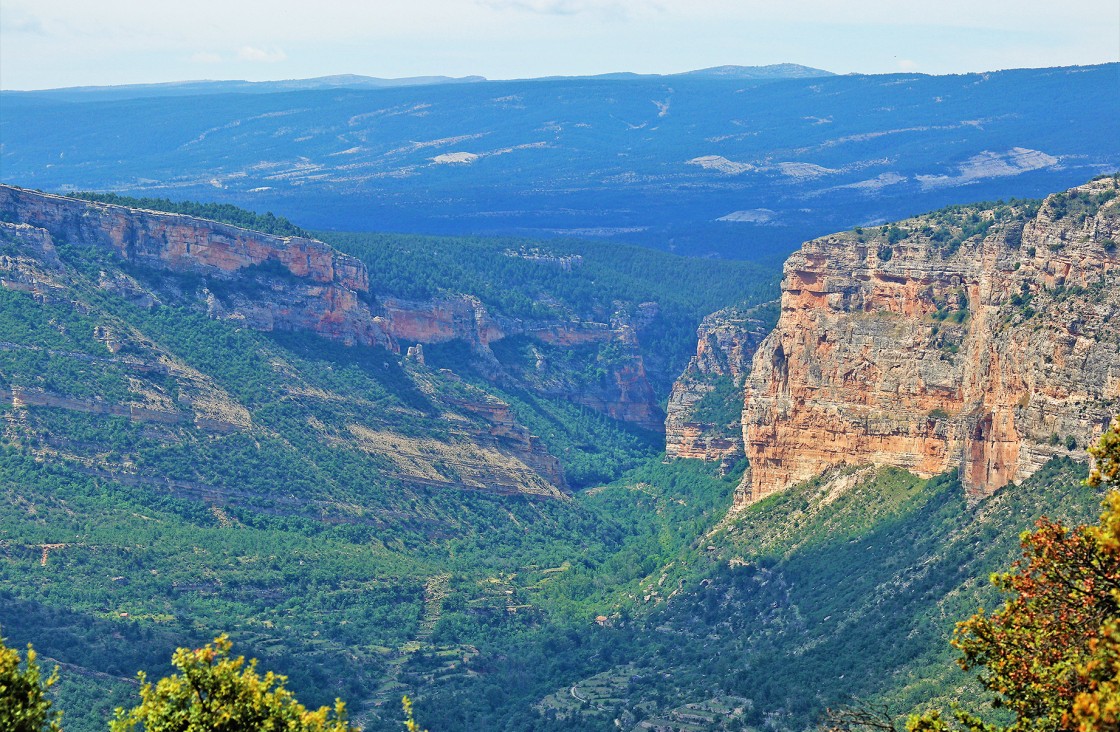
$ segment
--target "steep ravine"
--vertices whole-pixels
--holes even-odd
[[[1120,290],[1115,284],[1120,267],[1120,201],[1115,178],[1107,177],[1047,198],[1040,206],[1028,204],[956,207],[881,227],[844,232],[808,242],[785,262],[778,326],[759,344],[743,386],[742,443],[706,453],[689,448],[688,436],[672,426],[682,421],[670,403],[670,454],[717,459],[740,445],[751,465],[740,490],[740,501],[750,503],[837,465],[872,464],[898,466],[925,477],[958,468],[967,493],[977,498],[1028,476],[1054,456],[1088,460],[1085,449],[1120,408]],[[685,391],[689,374],[677,386]]]

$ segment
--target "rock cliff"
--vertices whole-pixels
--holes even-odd
[[[754,501],[835,465],[868,463],[901,467],[924,476],[958,468],[969,496],[978,497],[1028,476],[1054,455],[1088,459],[1084,449],[1120,408],[1120,254],[1120,201],[1115,178],[1107,177],[1047,198],[1040,206],[1027,204],[958,207],[881,227],[842,233],[808,242],[785,263],[779,323],[757,350],[744,390],[743,435],[751,470],[741,489],[741,501]]]
[[[257,279],[271,291],[267,299],[244,297],[231,290],[225,303],[212,292],[205,293],[212,316],[242,319],[251,327],[261,330],[310,330],[350,344],[391,346],[391,337],[366,300],[369,288],[367,270],[361,262],[311,238],[272,236],[226,224],[175,214],[137,210],[120,206],[90,202],[0,185],[0,210],[6,219],[46,230],[55,242],[111,250],[131,265],[151,271],[201,275],[220,281]]]
[[[103,305],[105,293],[148,310],[166,293],[148,289],[152,279],[139,270],[130,276],[111,259],[96,260],[102,271],[75,268],[46,229],[0,221],[0,292],[9,291],[3,303],[17,309],[27,297],[38,306],[7,322],[14,327],[0,343],[0,402],[6,414],[0,425],[7,441],[30,448],[42,459],[63,459],[84,471],[128,481],[164,483],[162,475],[137,467],[138,454],[114,452],[104,441],[67,436],[68,415],[83,414],[133,424],[150,449],[205,443],[240,432],[267,439],[275,434],[271,426],[254,424],[249,408],[172,348]],[[482,390],[462,383],[454,376],[407,363],[408,379],[427,396],[427,411],[389,410],[365,401],[360,393],[330,392],[307,383],[296,368],[274,353],[271,360],[281,382],[273,399],[302,414],[320,443],[344,452],[358,450],[371,456],[382,478],[404,486],[447,486],[561,499],[566,482],[558,459],[514,417],[509,405]],[[244,300],[254,307],[266,308],[245,281],[231,281],[231,291],[209,303],[211,309]],[[166,487],[177,494],[206,494],[209,500],[235,500],[228,486],[205,486],[194,480],[186,493],[181,482]],[[57,333],[70,333],[76,340],[69,351],[50,346]],[[320,419],[322,403],[338,425]],[[271,301],[292,291],[269,289]],[[243,317],[249,311],[239,305],[234,312]],[[285,317],[279,306],[274,316]]]
[[[689,458],[722,463],[728,466],[744,457],[741,420],[742,383],[751,368],[751,361],[759,345],[774,326],[777,314],[776,303],[744,311],[737,308],[727,308],[706,317],[697,330],[698,341],[696,355],[692,357],[684,373],[674,384],[668,403],[665,427],[667,456],[671,458]]]
[[[256,330],[308,330],[349,345],[381,346],[399,354],[401,343],[437,344],[452,341],[465,342],[476,356],[482,372],[495,381],[508,380],[512,374],[498,363],[490,347],[496,341],[523,335],[546,346],[615,345],[612,359],[598,359],[605,374],[594,384],[567,385],[549,391],[618,419],[652,430],[662,429],[662,418],[630,324],[575,321],[527,321],[491,313],[477,298],[465,293],[422,302],[383,296],[370,292],[368,271],[362,262],[312,238],[275,236],[193,217],[91,202],[0,185],[0,218],[45,230],[56,243],[94,247],[113,252],[141,275],[169,272],[198,279],[184,281],[181,295],[188,300],[202,299],[211,318],[237,320]]]

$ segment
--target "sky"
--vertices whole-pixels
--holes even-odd
[[[840,73],[917,72],[939,74],[1120,61],[1120,2],[1113,0],[625,0],[173,0],[0,0],[0,89],[28,89],[206,79],[277,80],[347,73],[388,78],[429,75],[478,75],[499,79],[615,72],[670,73],[722,65],[758,65],[792,62]]]

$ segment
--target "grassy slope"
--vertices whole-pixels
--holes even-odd
[[[745,713],[726,728],[771,724],[786,730],[811,727],[825,707],[856,697],[886,702],[899,716],[915,708],[978,696],[981,690],[955,667],[948,641],[954,624],[982,605],[992,607],[998,600],[986,581],[989,574],[1009,565],[1018,553],[1017,536],[1043,514],[1075,523],[1093,520],[1099,512],[1099,496],[1080,485],[1084,467],[1058,460],[1019,486],[1011,486],[973,508],[966,506],[959,484],[950,476],[924,481],[901,471],[885,468],[830,502],[824,482],[811,482],[752,506],[708,538],[679,543],[674,557],[660,555],[657,569],[614,606],[604,603],[604,613],[619,612],[612,628],[569,629],[561,640],[556,629],[506,645],[474,662],[484,675],[473,679],[449,679],[423,691],[418,707],[424,722],[437,729],[612,729],[616,718],[627,724],[657,717],[678,706],[728,694],[748,700]],[[542,715],[525,709],[594,675],[626,668],[620,691],[602,704],[580,705]],[[621,485],[580,499],[620,516],[646,498],[632,486]],[[644,602],[648,594],[667,596],[678,586],[684,589],[667,603]],[[494,704],[493,686],[506,690],[504,701]]]

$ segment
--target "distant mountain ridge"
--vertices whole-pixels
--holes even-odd
[[[760,66],[726,65],[666,74],[627,72],[613,72],[590,75],[559,75],[523,80],[590,79],[613,80],[642,79],[670,79],[678,77],[696,77],[753,80],[773,80],[798,79],[824,77],[837,75],[832,72],[792,63],[782,63]]]
[[[739,78],[742,69],[718,69],[668,77],[640,76],[434,84],[372,89],[338,87],[266,93],[211,93],[186,103],[180,96],[74,102],[41,93],[2,93],[1,159],[4,182],[51,191],[95,190],[228,203],[285,216],[308,228],[457,235],[578,236],[629,242],[690,255],[780,261],[802,241],[856,225],[899,219],[952,203],[1046,194],[1120,167],[1120,99],[1114,90],[1118,64],[947,76],[908,74],[771,79]]]
[[[676,76],[707,76],[725,78],[752,79],[797,79],[836,76],[834,72],[792,63],[781,63],[761,66],[750,66],[726,65],[706,68],[672,75]]]
[[[325,89],[373,89],[414,86],[484,82],[488,78],[478,75],[456,77],[437,75],[390,78],[353,74],[335,74],[311,78],[262,81],[201,79],[197,80],[113,85],[99,85],[51,88],[7,93],[64,98],[70,101],[102,101],[114,99],[200,95],[205,94],[243,93],[263,94],[290,91]],[[760,66],[727,65],[670,74],[645,74],[622,72],[591,75],[553,76],[524,80],[561,79],[669,78],[679,76],[691,76],[761,80],[771,80],[833,76],[831,72],[791,63]]]
[[[196,95],[238,93],[266,94],[290,91],[332,89],[372,89],[441,84],[472,83],[486,80],[480,76],[451,77],[445,76],[427,76],[392,78],[383,78],[352,74],[339,74],[312,78],[266,81],[228,80],[196,80],[132,84],[67,87],[4,93],[49,97],[71,101],[102,101],[138,98],[192,96]]]

